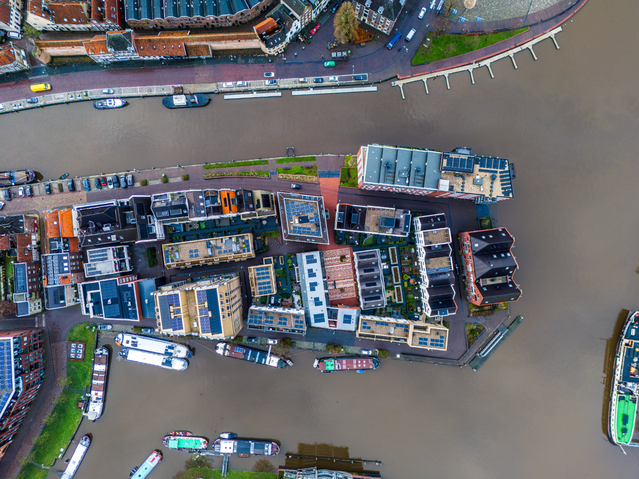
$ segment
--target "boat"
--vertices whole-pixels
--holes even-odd
[[[103,347],[95,350],[90,397],[83,415],[90,420],[94,421],[101,417],[103,411],[106,389],[108,368],[109,352],[107,348]]]
[[[4,171],[0,171],[0,187],[6,187],[19,185],[23,185],[34,182],[36,179],[35,173],[31,170],[25,169],[27,170]]]
[[[162,102],[164,106],[171,109],[180,108],[201,107],[205,106],[210,102],[210,98],[204,94],[183,94],[181,95],[175,95],[168,97],[163,98]]]
[[[65,470],[60,477],[63,479],[72,479],[76,473],[86,453],[91,441],[90,437],[85,435],[81,439],[72,456]]]
[[[201,437],[193,436],[193,434],[187,431],[175,431],[170,433],[163,438],[163,445],[170,449],[182,451],[197,451],[205,449],[208,447],[208,439]]]
[[[285,359],[279,356],[271,354],[272,353],[251,348],[243,345],[242,346],[224,342],[220,342],[216,344],[215,352],[221,355],[265,365],[276,368],[284,368],[288,366],[293,366],[293,362],[289,359]]]
[[[161,462],[162,458],[162,454],[158,451],[153,451],[150,455],[141,466],[135,468],[131,471],[130,476],[131,479],[142,479],[146,478],[155,467]]]
[[[353,356],[351,357],[325,358],[320,358],[315,360],[313,367],[318,369],[323,373],[330,373],[334,371],[343,371],[354,370],[362,373],[368,370],[373,370],[378,368],[380,364],[379,358],[367,356]]]
[[[121,108],[129,104],[124,100],[117,98],[110,98],[112,99],[98,100],[94,101],[94,108],[99,109],[114,109]]]
[[[174,370],[183,370],[187,369],[188,365],[187,361],[180,358],[168,357],[163,355],[150,352],[124,348],[119,352],[119,356],[128,361],[151,365]]]
[[[251,455],[270,456],[278,455],[280,449],[279,445],[272,441],[258,440],[237,438],[234,433],[223,433],[214,443],[212,449],[216,452],[222,454],[238,454],[242,457],[246,457]]]
[[[620,336],[615,357],[614,368],[614,375],[612,380],[608,427],[609,439],[614,445],[639,447],[639,431],[635,432],[636,422],[637,404],[639,396],[639,311],[631,311],[628,315]]]
[[[127,333],[119,333],[115,339],[115,343],[119,346],[125,347],[131,349],[147,351],[166,356],[180,358],[191,358],[192,354],[190,350],[187,346],[159,339]]]

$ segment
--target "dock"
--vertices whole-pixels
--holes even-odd
[[[331,94],[350,93],[371,92],[377,92],[377,86],[364,86],[362,87],[350,87],[330,88],[326,88],[314,89],[314,88],[299,90],[292,90],[292,96],[318,95]]]
[[[496,349],[503,339],[504,339],[514,331],[523,320],[523,316],[518,316],[507,328],[502,324],[499,325],[491,338],[484,347],[479,350],[469,364],[474,371],[477,371]]]
[[[251,93],[225,94],[224,97],[225,100],[253,99],[260,98],[280,97],[282,96],[282,91],[268,92],[259,92],[254,91]]]

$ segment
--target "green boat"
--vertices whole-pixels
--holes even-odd
[[[618,395],[617,400],[616,425],[616,433],[618,444],[629,444],[631,439],[636,415],[637,401],[636,397],[622,395]]]
[[[208,446],[208,442],[205,438],[193,436],[190,432],[183,431],[175,432],[166,435],[163,439],[163,444],[170,449],[182,451],[196,451],[206,449]]]

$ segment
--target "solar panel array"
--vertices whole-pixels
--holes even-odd
[[[444,155],[444,161],[442,167],[442,171],[459,171],[463,172],[472,173],[474,165],[474,159],[470,157],[448,156]]]
[[[272,286],[271,279],[270,268],[265,266],[257,268],[254,271],[256,279],[257,294],[261,295],[274,294],[273,285]]]
[[[26,265],[17,263],[19,264],[14,264],[14,292],[18,293],[22,293],[27,292],[27,270]]]
[[[287,201],[285,204],[287,218],[290,228],[290,234],[321,236],[321,232],[317,226],[312,227],[308,226],[291,225],[296,217],[308,214],[309,224],[318,225],[320,224],[320,217],[317,211],[318,207],[317,204],[311,203],[299,203]]]
[[[438,347],[443,348],[445,343],[445,339],[437,338],[418,337],[418,344],[422,346]]]
[[[116,280],[112,280],[110,281],[105,281],[101,282],[100,287],[102,301],[103,315],[106,318],[119,318],[121,314],[120,299]]]
[[[3,340],[5,341],[0,341],[0,389],[13,389],[12,358],[12,352],[13,346],[12,341]]]
[[[169,306],[174,306],[173,314],[171,316],[171,329],[175,331],[183,329],[183,321],[181,315],[180,301],[179,294],[175,293],[167,295],[167,299]]]
[[[108,256],[108,249],[103,249],[99,248],[101,249],[89,250],[87,253],[88,258],[87,258],[89,262],[93,262],[106,261],[109,259]]]

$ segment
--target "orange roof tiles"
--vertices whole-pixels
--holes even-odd
[[[9,45],[4,47],[0,48],[0,66],[9,65],[15,62],[15,56],[13,48],[12,49]]]
[[[187,57],[194,57],[211,56],[211,47],[207,44],[199,44],[191,45],[187,44],[186,47]]]
[[[19,262],[33,262],[33,254],[31,249],[29,248],[32,244],[32,235],[28,233],[21,234],[15,235],[16,240],[17,260]]]
[[[255,32],[259,35],[268,34],[277,29],[277,22],[272,18],[268,18],[255,26]]]
[[[54,15],[54,22],[57,24],[84,24],[88,23],[86,7],[87,4],[83,2],[50,2],[47,4],[49,11]]]
[[[67,237],[69,238],[74,237],[73,231],[73,227],[72,210],[70,209],[63,209],[59,211],[60,221],[60,225],[61,237]]]
[[[92,40],[83,42],[83,43],[88,55],[105,54],[108,52],[106,38],[105,36],[100,37],[96,36]]]
[[[11,246],[10,237],[6,235],[2,235],[4,236],[0,236],[0,250],[5,250],[10,249]]]
[[[139,56],[143,57],[148,56],[185,56],[186,52],[184,42],[174,37],[163,38],[161,37],[141,37],[135,36],[135,42],[136,48]]]
[[[45,230],[45,234],[47,238],[61,238],[59,214],[57,210],[44,212]]]

